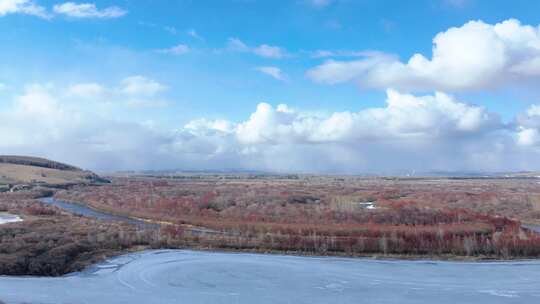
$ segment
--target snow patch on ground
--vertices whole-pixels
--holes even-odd
[[[362,208],[371,210],[375,209],[379,209],[378,208],[375,204],[375,202],[359,202],[358,205]]]
[[[5,213],[0,213],[0,225],[10,223],[19,222],[23,221],[19,216]]]

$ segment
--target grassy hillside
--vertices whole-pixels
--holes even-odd
[[[102,178],[90,171],[86,171],[73,166],[45,159],[39,158],[20,156],[0,156],[0,192],[8,190],[15,185],[19,185],[23,184],[31,186],[40,185],[50,185],[59,186],[63,185],[87,183],[104,182]]]
[[[0,155],[0,163],[7,164],[15,164],[29,166],[56,169],[64,171],[82,171],[82,170],[74,166],[69,165],[62,163],[42,158],[23,156],[4,155]]]

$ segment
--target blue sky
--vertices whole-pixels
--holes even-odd
[[[168,162],[156,167],[183,167],[188,158],[195,168],[234,167],[286,171],[290,163],[273,167],[273,158],[310,153],[326,158],[319,169],[308,163],[290,169],[294,171],[350,172],[377,171],[370,163],[385,163],[384,159],[371,160],[378,153],[361,149],[370,138],[355,135],[376,132],[357,129],[371,122],[355,121],[346,135],[322,135],[305,131],[305,125],[318,118],[320,125],[337,113],[372,113],[374,109],[385,109],[389,98],[388,89],[394,89],[404,96],[435,96],[435,91],[443,92],[474,111],[479,107],[486,111],[480,117],[499,117],[498,126],[491,129],[494,134],[514,128],[514,133],[492,138],[484,133],[480,121],[472,134],[461,134],[458,120],[465,112],[450,117],[426,116],[425,121],[450,119],[444,126],[419,123],[427,136],[429,128],[441,129],[446,138],[428,139],[444,149],[454,146],[456,136],[460,137],[459,146],[464,149],[452,154],[466,153],[481,158],[492,158],[469,146],[475,135],[478,142],[504,146],[505,151],[486,164],[476,166],[477,161],[459,163],[459,158],[424,156],[434,161],[425,165],[415,149],[428,143],[425,138],[407,142],[400,128],[399,142],[410,148],[411,165],[389,165],[384,171],[452,169],[467,170],[536,169],[528,160],[536,156],[537,126],[527,111],[540,101],[536,71],[520,72],[511,77],[503,76],[520,63],[513,64],[526,52],[526,66],[535,65],[536,50],[514,50],[510,43],[504,47],[518,55],[505,55],[506,66],[491,72],[489,63],[478,68],[458,66],[455,70],[445,63],[438,74],[420,79],[389,68],[406,62],[417,52],[431,61],[434,36],[455,27],[464,29],[469,22],[478,20],[491,27],[510,19],[518,21],[521,27],[538,28],[540,1],[427,0],[423,1],[303,0],[279,1],[232,0],[228,1],[108,1],[74,2],[35,0],[0,0],[0,108],[11,121],[23,97],[37,90],[49,97],[62,113],[85,120],[103,120],[103,124],[132,124],[158,134]],[[96,160],[104,157],[73,157],[64,151],[73,147],[67,135],[51,133],[43,137],[53,138],[62,149],[50,150],[15,141],[2,147],[7,152],[42,154],[49,157],[64,158],[88,167],[102,169],[117,161],[117,153],[129,151],[138,144],[94,153],[106,153],[111,160],[103,163]],[[241,125],[247,123],[261,103],[269,103],[273,118],[260,124],[273,135],[252,135],[248,141],[238,133]],[[225,121],[231,125],[218,137],[226,143],[199,154],[196,148],[174,150],[191,145],[178,139],[188,133],[199,141],[201,132],[205,134],[204,147],[217,140],[207,135],[217,129],[211,126],[214,121]],[[466,73],[484,69],[487,76],[463,82],[457,78],[447,81],[441,80],[456,71]],[[145,161],[126,162],[114,169],[154,167],[155,152],[147,152]],[[190,123],[202,119],[209,123],[204,131],[185,129]],[[90,136],[96,127],[82,124],[70,127]],[[402,148],[393,140],[373,149],[386,151]],[[391,130],[391,137],[397,134],[395,124],[389,123],[374,128]],[[126,86],[130,79],[143,88],[127,93]],[[518,141],[530,143],[527,152],[507,142]],[[336,151],[324,151],[319,148],[326,143],[336,146]],[[460,47],[466,52],[476,47],[472,41]],[[86,97],[72,92],[82,83]],[[278,104],[285,104],[294,114],[278,110]],[[96,146],[77,146],[90,154]],[[345,153],[341,162],[333,158],[334,153]],[[260,149],[277,151],[272,155],[262,155]],[[8,130],[21,130],[14,121]],[[46,108],[39,101],[29,107]],[[347,170],[346,158],[355,164]],[[388,72],[392,79],[379,79]],[[287,128],[295,130],[293,135],[282,130]],[[138,138],[139,133],[122,136]],[[370,66],[359,70],[358,63]],[[250,161],[239,161],[247,154]],[[452,122],[459,127],[447,129]],[[485,84],[480,78],[494,81]],[[426,72],[434,67],[424,66]],[[456,53],[457,63],[461,55]]]

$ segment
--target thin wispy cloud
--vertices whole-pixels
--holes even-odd
[[[187,32],[188,35],[193,38],[200,41],[204,41],[205,39],[200,35],[198,33],[195,29],[189,29]]]
[[[190,47],[184,44],[178,44],[178,45],[168,48],[164,49],[160,49],[156,51],[163,54],[182,55],[189,53],[191,51]]]
[[[135,96],[147,96],[151,97],[167,89],[168,87],[152,79],[139,75],[134,75],[126,78],[122,80],[122,86],[121,91],[128,95]]]
[[[360,57],[369,56],[380,52],[369,51],[365,51],[343,50],[317,50],[315,51],[309,52],[312,58],[318,58],[339,57]]]
[[[273,78],[277,80],[283,81],[287,80],[285,75],[280,68],[273,66],[259,66],[261,67],[256,67],[255,70],[272,77]]]
[[[254,54],[258,56],[263,57],[277,59],[281,59],[287,57],[288,55],[287,51],[283,48],[278,46],[274,46],[266,44],[262,44],[258,46],[251,47],[246,44],[241,40],[237,38],[229,38],[228,43],[228,49],[232,51],[241,52],[246,52]]]
[[[127,11],[121,8],[116,6],[112,6],[101,9],[98,9],[94,3],[82,3],[66,2],[61,4],[57,4],[53,6],[53,11],[57,14],[63,15],[74,18],[105,18],[103,19],[117,18],[121,17],[127,14]]]
[[[179,31],[175,28],[177,27],[170,26],[166,26],[165,25],[164,30],[173,35],[176,35],[178,32]]]
[[[97,83],[80,83],[70,86],[67,90],[66,95],[70,97],[75,97],[89,99],[93,99],[98,98],[104,94],[106,90],[103,86]]]

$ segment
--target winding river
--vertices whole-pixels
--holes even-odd
[[[99,220],[110,221],[116,221],[129,223],[140,227],[151,228],[156,228],[160,225],[146,222],[142,220],[134,219],[129,217],[111,214],[95,210],[88,207],[82,204],[78,204],[56,199],[52,197],[47,197],[39,199],[41,202],[48,205],[52,205],[65,210],[74,214],[94,218]]]
[[[509,303],[540,303],[540,261],[500,262],[453,262],[378,260],[345,258],[305,257],[236,253],[203,252],[182,250],[158,250],[126,255],[111,259],[81,272],[58,278],[12,277],[0,277],[0,302],[53,304],[62,303],[127,303],[131,304],[144,303],[298,303],[398,303],[402,304],[415,303],[473,303],[478,304]],[[80,208],[75,213],[90,216],[95,211],[80,205],[70,206],[59,205],[62,201],[46,200],[60,207]],[[107,217],[103,220],[119,220]]]

